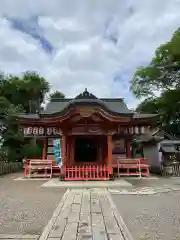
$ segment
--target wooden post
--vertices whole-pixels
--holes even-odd
[[[67,156],[66,161],[67,165],[71,167],[73,164],[74,159],[73,154],[73,136],[68,136],[67,141]]]
[[[132,158],[131,147],[131,142],[129,141],[128,140],[126,144],[127,152],[127,156],[128,158]]]
[[[108,149],[108,163],[107,164],[110,170],[110,174],[112,174],[112,135],[108,135],[107,137]]]
[[[62,137],[62,166],[64,167],[66,164],[66,137],[64,134]]]
[[[42,159],[47,159],[47,139],[46,137],[43,141],[43,148]]]
[[[97,159],[96,161],[99,163],[102,163],[102,146],[103,142],[102,139],[103,141],[102,136],[97,136],[99,137],[97,142],[98,146],[98,153],[97,156],[98,154]]]
[[[67,149],[66,164],[68,167],[70,164],[71,160],[71,156],[72,154],[70,148],[71,150],[71,145],[72,139],[71,141],[71,136],[67,136],[66,142],[68,143],[66,145]]]
[[[72,152],[71,165],[71,166],[75,164],[75,138],[76,137],[72,136],[72,148],[69,150]]]

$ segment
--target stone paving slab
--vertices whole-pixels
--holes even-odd
[[[50,187],[67,188],[74,188],[78,189],[83,188],[109,188],[126,187],[130,187],[133,185],[127,181],[123,179],[119,179],[114,181],[61,181],[57,178],[53,178],[46,182],[47,183],[42,184],[42,187]]]
[[[109,193],[106,189],[100,189],[99,191],[96,189],[72,189],[68,190],[60,202],[51,219],[45,228],[44,231],[38,240],[86,240],[117,240],[132,240],[132,238],[122,219],[119,215],[115,206],[112,201],[111,197]]]

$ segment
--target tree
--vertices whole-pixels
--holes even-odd
[[[161,117],[159,122],[162,128],[166,131],[174,135],[180,135],[180,128],[179,130],[180,122],[180,29],[176,30],[171,39],[167,42],[159,46],[156,51],[154,57],[151,61],[148,66],[143,67],[139,67],[135,73],[131,82],[131,89],[134,94],[137,98],[145,97],[145,100],[138,105],[137,111],[153,113],[159,113]]]
[[[158,114],[160,115],[159,124],[160,128],[173,135],[179,137],[180,135],[180,89],[171,89],[173,90],[168,90],[163,92],[159,97],[153,98],[149,98],[140,103],[137,108],[136,111],[140,112],[149,113],[153,113]]]
[[[21,152],[24,157],[27,158],[31,159],[32,158],[40,158],[42,155],[42,146],[40,142],[38,141],[34,141],[30,140],[30,141],[24,144],[22,148],[22,151]]]
[[[0,71],[0,134],[1,138],[0,141],[3,145],[1,148],[0,159],[4,159],[1,156],[7,156],[9,160],[14,160],[21,159],[24,155],[28,148],[30,151],[27,156],[38,154],[41,150],[39,143],[32,147],[32,144],[27,144],[27,143],[20,133],[16,118],[19,113],[35,113],[41,110],[41,105],[44,101],[45,97],[48,93],[50,89],[48,81],[44,78],[40,76],[35,72],[30,72],[28,71],[22,74],[22,76],[6,75]],[[64,94],[58,91],[57,91],[51,95],[51,98],[64,98]]]
[[[1,142],[4,144],[1,148],[1,152],[8,153],[8,160],[14,160],[21,159],[23,155],[23,151],[22,151],[25,141],[19,132],[19,128],[18,124],[14,124],[17,114],[22,113],[33,113],[37,112],[40,108],[41,103],[44,101],[44,97],[49,90],[49,84],[44,78],[40,77],[37,73],[33,72],[26,72],[20,77],[10,75],[6,75],[0,72],[0,118],[1,124],[0,128]]]
[[[62,92],[58,91],[56,91],[50,94],[50,100],[51,102],[56,99],[61,99],[65,98],[65,96]]]
[[[8,156],[9,161],[10,160],[17,160],[20,156],[20,149],[24,142],[24,140],[20,134],[17,124],[14,124],[15,116],[19,113],[23,112],[22,106],[18,105],[11,104],[6,98],[2,97],[0,97],[0,121],[1,123],[0,128],[0,132],[1,140],[0,138],[1,146],[1,151],[0,156],[1,154],[1,159],[4,159],[6,155],[6,161]]]
[[[49,91],[49,84],[44,78],[39,76],[37,73],[33,72],[25,72],[25,74],[23,75],[21,87],[20,89],[20,93],[25,94],[26,94],[26,100],[27,110],[28,114],[30,112],[34,113],[40,109],[40,107],[44,100],[46,93],[50,92]]]
[[[147,67],[139,67],[135,73],[133,78],[131,82],[131,89],[137,98],[145,97],[150,96],[155,96],[156,91],[161,92],[165,90],[175,89],[176,88],[180,88],[180,29],[178,29],[173,35],[170,41],[166,43],[159,46],[155,52],[155,56]]]
[[[26,113],[35,113],[40,109],[40,105],[43,103],[46,93],[48,93],[49,89],[49,84],[44,78],[40,77],[37,73],[33,72],[26,72],[21,76],[23,77],[11,76],[13,75],[5,76],[5,75],[1,73],[0,78],[0,96],[2,96],[6,98],[9,102],[17,106],[18,105],[22,105],[23,108]]]
[[[137,106],[136,110],[137,112],[148,113],[152,113],[157,114],[159,113],[159,109],[158,98],[154,98],[150,97],[151,98],[148,98],[143,101]]]

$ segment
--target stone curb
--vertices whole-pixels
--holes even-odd
[[[121,216],[114,203],[109,192],[107,190],[107,197],[110,203],[112,211],[113,211],[115,218],[122,232],[123,237],[124,235],[124,240],[134,240],[125,223],[123,220],[123,218]]]
[[[71,191],[68,189],[63,196],[58,206],[57,207],[54,211],[52,216],[48,223],[45,227],[39,239],[40,240],[47,240],[48,238],[49,233],[57,218],[60,213],[61,209],[63,206],[68,194]]]
[[[25,239],[29,240],[33,239],[31,240],[37,240],[39,237],[39,235],[31,235],[25,234],[27,235],[19,234],[21,235],[16,234],[12,235],[14,234],[0,234],[0,239],[21,239],[25,240]]]

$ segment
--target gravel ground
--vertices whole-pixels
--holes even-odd
[[[135,240],[180,240],[180,191],[176,192],[172,192],[163,194],[150,195],[148,196],[142,195],[113,195],[112,197],[115,203],[127,226]]]
[[[29,181],[14,181],[14,179],[23,175],[20,173],[17,173],[1,176],[0,177],[0,234],[40,234],[52,215],[54,210],[57,206],[61,198],[65,192],[65,189],[51,188],[42,188],[41,185],[46,182],[42,180],[38,181],[33,180]]]

